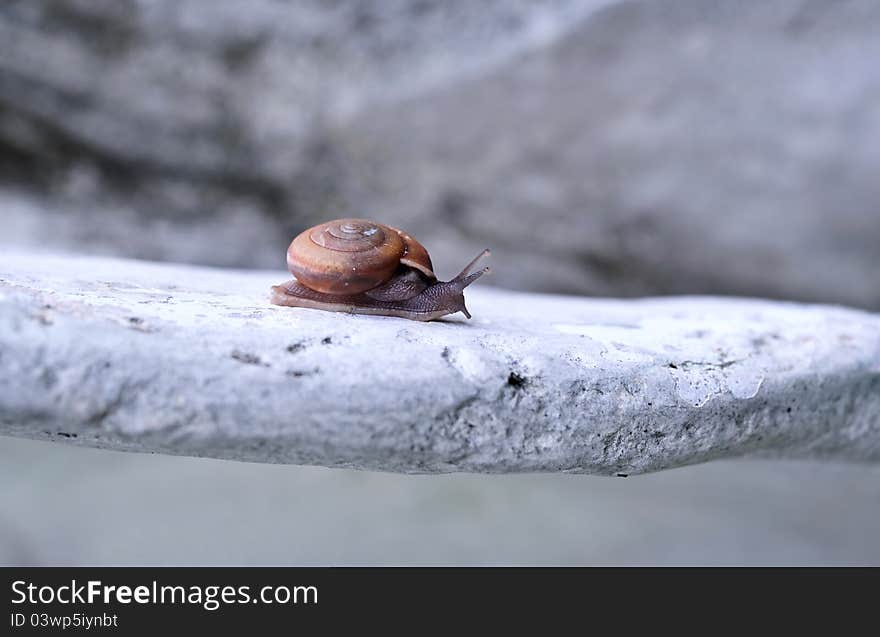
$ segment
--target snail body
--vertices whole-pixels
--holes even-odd
[[[287,251],[287,265],[295,279],[272,287],[271,302],[277,305],[309,308],[352,313],[390,316],[427,321],[460,311],[470,318],[464,302],[463,290],[490,269],[473,271],[478,262],[490,253],[485,249],[454,279],[445,282],[437,280],[428,251],[410,235],[398,229],[364,219],[339,219],[314,226],[294,238]]]

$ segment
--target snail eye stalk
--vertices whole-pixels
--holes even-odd
[[[492,252],[488,249],[485,249],[474,258],[452,281],[457,281],[467,277],[481,260],[489,256]],[[490,271],[486,267],[480,274]]]

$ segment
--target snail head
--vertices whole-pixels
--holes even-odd
[[[456,277],[449,281],[436,283],[424,291],[423,296],[429,296],[431,305],[450,314],[461,311],[469,320],[471,316],[466,307],[463,290],[483,275],[491,271],[488,266],[476,271],[473,270],[480,261],[491,254],[488,248],[474,258]]]

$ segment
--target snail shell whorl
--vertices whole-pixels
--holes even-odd
[[[374,288],[390,279],[401,263],[416,268],[435,281],[430,258],[424,247],[408,235],[394,228],[363,219],[342,219],[324,223],[309,229],[297,236],[290,245],[287,254],[288,267],[297,280],[310,289],[328,294],[357,294]]]

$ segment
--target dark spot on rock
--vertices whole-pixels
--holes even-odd
[[[302,342],[298,342],[287,346],[286,351],[291,354],[297,353],[306,349],[306,345]]]
[[[300,370],[290,369],[285,372],[287,376],[295,378],[299,378],[313,375],[318,373],[319,369],[309,370]]]
[[[789,406],[786,410],[787,413],[791,413],[792,412],[792,408],[790,407]]]
[[[669,363],[668,366],[670,368],[674,369],[678,369],[678,366],[673,363]]]
[[[628,476],[628,474],[624,473],[618,473],[617,472],[616,477],[627,478]]]
[[[33,317],[42,325],[45,326],[49,326],[53,325],[53,320],[49,313],[50,311],[49,309],[45,309],[37,314]]]
[[[525,387],[529,382],[527,378],[515,372],[510,372],[507,381],[508,385],[518,389]]]
[[[665,437],[667,435],[663,432],[659,431],[656,431],[651,434],[654,439],[660,439]]]
[[[57,432],[57,435],[66,438],[77,438],[78,434],[74,433],[60,432],[61,431]]]
[[[323,338],[321,342],[322,344],[327,345],[332,344],[332,337],[328,336],[324,338]]]
[[[445,360],[449,360],[451,353],[451,351],[449,347],[444,347],[441,353],[441,357]]]
[[[231,355],[232,358],[245,364],[264,366],[268,367],[268,364],[262,362],[259,356],[250,353],[234,350]]]

